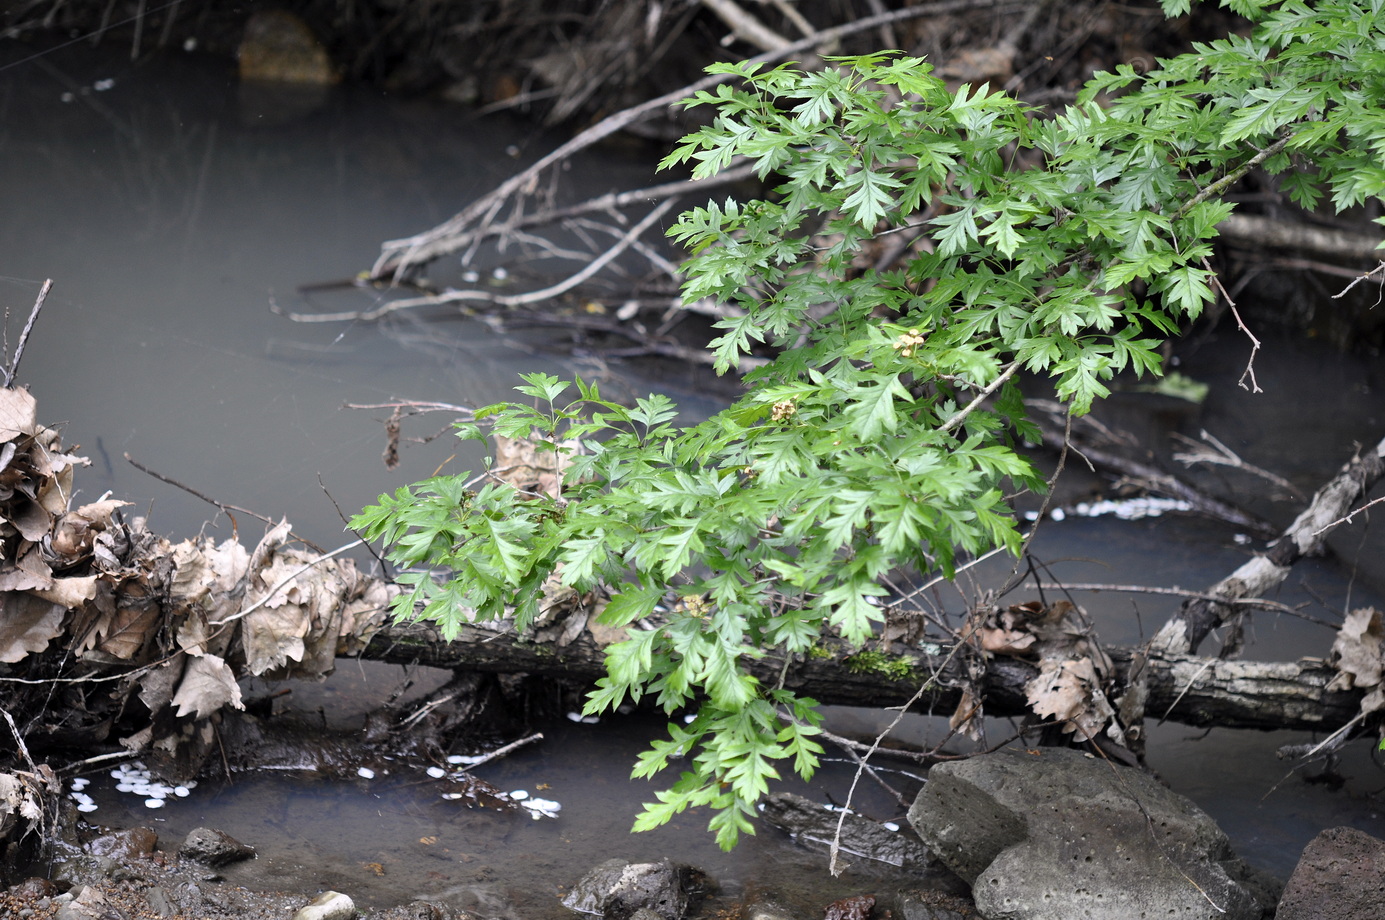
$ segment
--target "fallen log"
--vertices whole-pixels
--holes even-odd
[[[1356,716],[1362,695],[1360,690],[1330,691],[1326,688],[1339,671],[1324,660],[1304,659],[1297,662],[1250,662],[1170,655],[1146,663],[1149,715],[1189,725],[1260,729],[1333,730]],[[865,654],[838,639],[827,639],[815,656],[786,661],[773,651],[749,663],[750,670],[764,685],[774,686],[783,674],[784,686],[823,704],[878,707],[898,706],[909,702],[931,674],[933,678],[914,711],[948,715],[961,701],[969,663],[936,643]],[[376,633],[360,654],[365,659],[396,663],[503,673],[531,673],[586,686],[605,674],[604,649],[587,630],[564,646],[518,634],[510,621],[466,624],[457,639],[447,643],[433,626],[418,623],[390,625]],[[1027,715],[1026,687],[1039,672],[1038,663],[1005,655],[984,659],[979,685],[989,716]],[[1116,682],[1123,685],[1136,649],[1106,649],[1116,668]]]
[[[173,543],[124,518],[120,501],[104,500],[69,509],[74,469],[87,461],[62,451],[58,434],[37,424],[35,401],[24,391],[0,389],[0,439],[22,481],[0,506],[0,610],[0,706],[27,727],[17,734],[34,750],[121,746],[134,755],[165,757],[177,771],[192,775],[216,745],[214,728],[223,709],[244,708],[239,681],[248,676],[321,680],[341,656],[442,667],[461,672],[520,673],[556,678],[583,690],[605,674],[605,648],[625,635],[593,618],[601,600],[553,584],[538,624],[523,632],[510,620],[466,624],[452,642],[429,624],[392,624],[385,610],[399,589],[385,580],[369,576],[342,555],[355,543],[327,553],[296,547],[287,521],[277,524],[249,549],[233,538],[218,543],[208,538]],[[1084,713],[1088,725],[1105,725],[1100,694],[1136,683],[1146,695],[1130,712],[1201,726],[1327,731],[1360,720],[1369,662],[1352,664],[1355,683],[1338,679],[1345,670],[1322,660],[1264,663],[1198,658],[1172,647],[1147,656],[1136,650],[1106,649],[1060,616],[1056,606],[977,610],[962,633],[918,634],[924,620],[906,615],[901,628],[860,648],[826,635],[810,655],[786,660],[778,649],[745,650],[746,665],[765,687],[782,685],[827,705],[898,706],[917,696],[919,712],[972,713],[979,701],[992,716],[1046,714],[1068,724]],[[1327,508],[1347,507],[1377,466],[1365,472],[1352,466],[1321,494],[1349,491],[1299,521],[1306,542],[1335,523]],[[1096,676],[1077,697],[1051,659],[1056,648]],[[1143,661],[1143,678],[1128,680],[1133,662]],[[1226,598],[1220,605],[1234,610],[1250,602]],[[53,707],[54,688],[61,688],[63,706]]]

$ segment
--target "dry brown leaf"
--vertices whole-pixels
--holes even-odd
[[[140,699],[152,714],[157,714],[172,702],[174,690],[182,678],[187,656],[177,655],[170,660],[142,672],[138,680]]]
[[[86,602],[95,598],[97,591],[98,575],[76,576],[53,579],[48,587],[33,589],[32,594],[68,609],[73,609],[83,606]]]
[[[93,650],[108,655],[119,661],[132,661],[157,632],[161,618],[161,610],[156,598],[142,598],[143,603],[118,605],[111,616],[102,623],[100,638]],[[98,656],[88,653],[87,657],[97,660]]]
[[[355,583],[354,566],[346,572],[333,560],[318,561],[318,556],[298,550],[283,550],[276,555],[272,563],[255,575],[256,587],[247,593],[247,604],[253,604],[266,597],[268,591],[287,579],[291,581],[268,598],[261,607],[242,619],[241,637],[250,673],[258,675],[268,672],[299,678],[320,679],[333,671],[345,600]]]
[[[1033,633],[1025,631],[983,627],[978,632],[982,649],[987,652],[1022,657],[1029,655],[1037,639]]]
[[[494,476],[522,491],[540,493],[556,498],[560,496],[563,474],[568,465],[567,457],[580,450],[580,444],[575,439],[559,442],[557,452],[543,448],[536,439],[514,439],[501,435],[495,435],[496,444]]]
[[[1353,686],[1365,688],[1378,686],[1382,679],[1382,648],[1385,641],[1385,628],[1380,611],[1370,608],[1357,608],[1346,616],[1332,647],[1332,658],[1339,672],[1328,685],[1328,690],[1350,690]]]
[[[970,686],[963,686],[961,698],[956,709],[949,719],[949,725],[952,730],[969,738],[974,741],[980,740],[981,733],[983,709],[982,700],[974,692]]]
[[[1114,713],[1100,687],[1100,682],[1090,657],[1076,659],[1046,659],[1041,663],[1040,672],[1026,687],[1026,696],[1032,711],[1041,717],[1050,717],[1064,723],[1064,732],[1075,732],[1081,740],[1089,740],[1100,733]]]
[[[31,435],[35,433],[37,423],[36,400],[26,389],[17,388],[0,388],[0,440],[9,441],[23,435]]]
[[[177,708],[176,713],[180,718],[193,714],[199,719],[209,716],[228,704],[237,709],[243,709],[240,688],[231,669],[224,660],[216,656],[206,655],[189,658],[177,690],[171,702]]]
[[[6,565],[0,572],[0,592],[15,591],[26,591],[51,587],[53,579],[50,567],[42,560],[41,553],[36,545],[30,545],[22,550],[18,558],[11,564]]]
[[[16,827],[22,823],[24,828],[18,839],[24,838],[43,823],[42,790],[36,779],[29,775],[5,772],[0,774],[0,841],[7,841],[13,834]]]
[[[9,520],[25,540],[37,543],[50,533],[53,523],[53,514],[38,501],[19,501],[9,510]]]
[[[357,585],[357,597],[346,604],[343,610],[338,633],[336,655],[355,656],[362,651],[374,635],[389,620],[389,607],[392,599],[402,591],[398,586],[375,579],[361,579],[358,574]],[[359,594],[362,583],[365,591]]]
[[[62,634],[66,610],[61,606],[22,592],[7,592],[0,596],[0,662],[13,663],[23,660],[27,655],[44,651],[52,640]]]
[[[75,560],[91,550],[96,535],[110,527],[112,514],[121,507],[128,506],[130,502],[114,500],[105,500],[84,505],[72,512],[61,515],[53,529],[50,545],[52,551],[60,556]]]

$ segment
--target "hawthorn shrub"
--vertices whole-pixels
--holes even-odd
[[[491,406],[477,414],[496,432],[569,454],[562,496],[525,494],[502,482],[443,475],[384,496],[352,522],[405,569],[396,617],[435,620],[449,636],[463,620],[514,615],[522,627],[536,615],[546,579],[611,596],[599,620],[629,633],[607,651],[607,673],[585,705],[591,714],[649,696],[668,712],[695,712],[638,759],[635,776],[652,777],[681,760],[683,774],[639,815],[635,829],[652,828],[691,806],[707,806],[719,844],[732,847],[784,762],[806,779],[819,763],[815,702],[753,678],[744,665],[772,648],[805,655],[826,632],[863,644],[882,620],[883,578],[897,569],[950,574],[959,555],[1021,547],[1005,488],[1044,486],[1015,445],[1037,436],[1026,418],[1016,373],[1049,380],[1074,414],[1086,413],[1115,373],[1160,374],[1159,346],[1212,301],[1211,241],[1233,206],[1222,196],[1250,168],[1264,169],[1301,206],[1348,208],[1385,193],[1385,0],[1223,0],[1254,32],[1200,45],[1142,75],[1127,67],[1095,75],[1072,106],[1048,118],[987,85],[949,90],[924,60],[888,53],[833,59],[819,72],[735,64],[711,68],[736,78],[685,103],[715,108],[714,123],[683,140],[662,165],[690,163],[699,178],[748,159],[774,191],[761,200],[712,202],[685,212],[669,234],[688,250],[684,299],[709,298],[733,308],[711,345],[723,373],[757,347],[774,357],[745,376],[744,395],[705,423],[680,426],[673,403],[654,394],[628,407],[603,398],[595,385],[533,374],[518,389],[530,402]],[[903,267],[881,272],[861,265],[867,243],[896,232],[922,237]],[[669,610],[654,629],[638,625],[661,604]],[[1186,13],[1189,0],[1163,0],[1167,15]],[[461,438],[483,437],[477,425],[461,425]]]

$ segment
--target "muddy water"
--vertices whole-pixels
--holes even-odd
[[[382,410],[346,411],[341,406],[415,399],[478,405],[504,397],[520,370],[572,371],[537,338],[503,338],[457,319],[424,326],[404,317],[380,325],[297,326],[269,312],[271,302],[296,310],[368,309],[379,295],[350,289],[304,298],[300,285],[349,277],[371,262],[379,240],[431,226],[549,144],[525,127],[343,89],[294,114],[272,100],[241,98],[227,64],[190,58],[144,65],[65,51],[0,72],[0,297],[10,314],[10,344],[44,277],[57,280],[18,377],[35,391],[44,420],[59,420],[94,462],[81,476],[81,501],[108,491],[135,501],[159,532],[185,537],[214,517],[218,534],[229,535],[232,522],[186,492],[156,481],[125,463],[124,453],[221,501],[292,519],[301,534],[328,548],[346,540],[330,496],[349,513],[382,492],[442,469],[472,469],[480,460],[447,437],[404,447],[401,469],[388,473],[380,463]],[[203,786],[154,813],[98,773],[90,790],[109,824],[150,823],[172,840],[199,823],[221,827],[261,850],[253,874],[285,889],[339,888],[372,905],[432,894],[493,914],[562,917],[553,896],[601,858],[670,856],[699,864],[721,880],[727,897],[765,889],[804,909],[871,885],[860,877],[831,882],[821,864],[767,830],[730,856],[718,853],[696,817],[648,836],[625,833],[652,786],[628,780],[629,765],[656,725],[633,719],[595,725],[544,724],[547,741],[477,771],[502,789],[523,789],[563,802],[558,820],[468,810],[442,800],[419,773],[337,784],[304,776],[257,775]],[[1257,364],[1267,395],[1252,397],[1234,387],[1246,354],[1243,343],[1230,334],[1185,352],[1183,371],[1216,387],[1204,410],[1170,412],[1137,393],[1116,399],[1124,420],[1153,428],[1174,423],[1190,435],[1205,425],[1250,461],[1285,474],[1307,492],[1350,453],[1352,440],[1374,442],[1383,425],[1379,364],[1291,341],[1269,341]],[[1322,827],[1349,823],[1385,835],[1377,799],[1385,779],[1359,742],[1343,763],[1344,790],[1306,784],[1272,755],[1282,735],[1164,728],[1155,729],[1151,761],[1170,783],[1214,813],[1246,856],[1283,876],[1306,841]],[[1129,522],[1072,519],[1048,525],[1034,548],[1054,574],[1069,581],[1204,586],[1224,576],[1254,550],[1223,525],[1177,518]],[[1339,563],[1318,560],[1301,566],[1278,599],[1331,623],[1349,606],[1380,601],[1380,539],[1359,526],[1336,540],[1340,555],[1377,560],[1354,580]],[[325,688],[295,688],[298,705],[347,720],[396,688],[399,670],[348,666]],[[1107,592],[1078,594],[1109,642],[1131,641],[1155,629],[1177,604],[1174,599]],[[1331,632],[1306,620],[1280,617],[1257,622],[1253,655],[1271,658],[1326,654]],[[569,180],[589,194],[632,185],[648,176],[645,164],[607,152],[577,166]],[[1216,473],[1279,524],[1294,513],[1254,479]],[[823,800],[844,798],[850,771],[833,764],[804,792]],[[906,741],[942,738],[939,720],[916,719],[906,727]],[[866,733],[879,722],[870,714],[835,713],[840,729]],[[1065,498],[1103,486],[1072,464]],[[871,790],[865,809],[879,818],[898,818],[900,810]],[[405,436],[433,436],[444,422],[414,421]],[[683,402],[696,401],[673,374],[665,386]],[[241,514],[241,529],[258,533],[259,524]]]

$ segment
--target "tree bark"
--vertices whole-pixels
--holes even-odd
[[[1183,656],[1153,658],[1146,663],[1147,713],[1187,725],[1261,729],[1332,730],[1344,724],[1358,713],[1361,691],[1329,692],[1325,688],[1338,671],[1323,661],[1310,659],[1293,662],[1245,662]],[[916,711],[950,715],[961,699],[965,664],[961,656],[948,656],[943,648],[896,648],[889,658],[908,663],[911,675],[900,680],[851,656],[851,649],[838,639],[823,642],[824,656],[789,661],[771,654],[750,664],[750,670],[766,685],[775,685],[783,674],[784,686],[824,704],[882,707],[908,703],[930,674],[937,677],[915,706]],[[562,648],[553,641],[537,641],[517,635],[511,622],[466,625],[457,639],[446,643],[433,627],[417,624],[389,626],[375,635],[361,654],[367,659],[487,672],[524,672],[588,685],[605,674],[604,651],[587,630]],[[1038,672],[1036,662],[997,655],[986,660],[980,683],[988,716],[1026,715],[1025,686]],[[1135,649],[1107,649],[1117,670],[1116,684],[1123,684]]]

